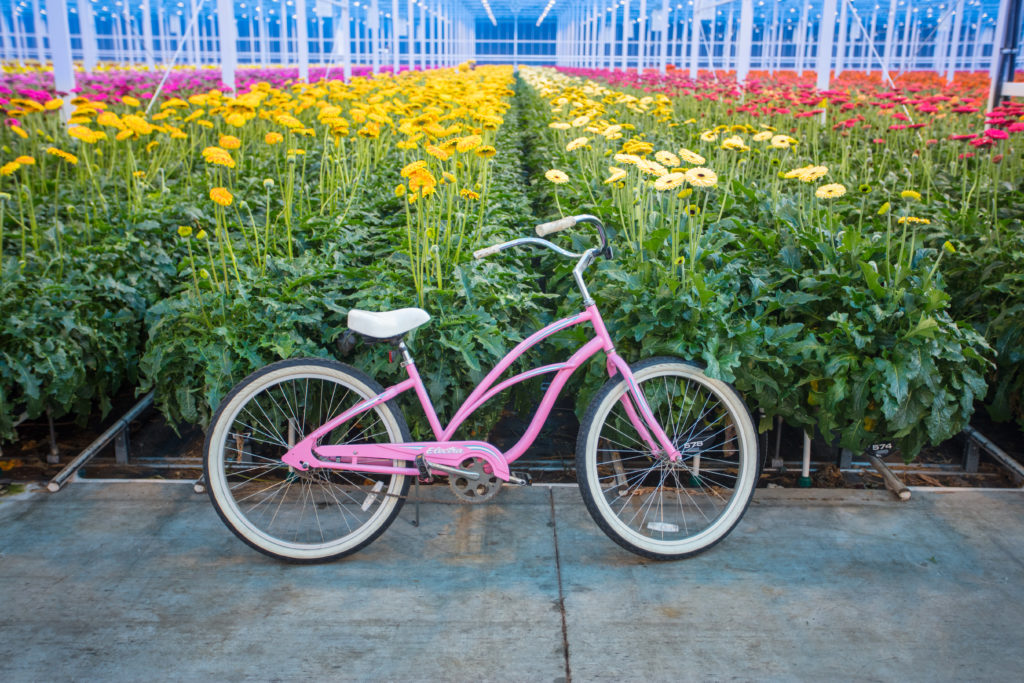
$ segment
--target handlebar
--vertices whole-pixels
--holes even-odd
[[[536,225],[536,232],[539,236],[543,237],[549,234],[576,226],[577,216],[569,216],[558,220]]]
[[[535,227],[537,235],[541,237],[573,227],[581,223],[591,223],[597,228],[601,241],[601,246],[594,250],[594,256],[599,254],[610,259],[612,255],[603,223],[595,216],[587,214],[569,216],[553,221],[540,224]],[[567,257],[579,258],[585,255],[562,249],[548,240],[533,238],[521,238],[482,248],[473,252],[474,258],[479,259],[485,258],[509,248],[525,244],[533,244],[551,249]]]
[[[474,258],[481,259],[513,247],[530,244],[550,249],[563,256],[579,259],[573,270],[573,277],[579,289],[585,306],[593,305],[593,301],[583,280],[583,272],[600,255],[610,259],[612,255],[604,226],[598,218],[592,215],[584,214],[568,217],[535,226],[538,237],[524,237],[479,249],[474,252]],[[569,251],[542,237],[572,227],[581,223],[590,223],[597,228],[601,241],[600,247],[595,247],[585,250],[582,254]]]

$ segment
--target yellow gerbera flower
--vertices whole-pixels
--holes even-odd
[[[566,151],[574,151],[585,146],[589,142],[589,138],[585,137],[578,137],[567,144]]]
[[[21,168],[21,164],[16,161],[12,161],[7,163],[0,167],[0,175],[5,176],[9,176],[16,172],[17,170]]]
[[[123,124],[129,129],[137,135],[147,135],[153,132],[154,128],[152,125],[140,116],[133,114],[126,114],[122,119]]]
[[[554,169],[546,171],[545,175],[546,179],[555,184],[566,184],[569,180],[569,176],[560,170]]]
[[[727,150],[740,151],[749,151],[750,148],[745,143],[741,137],[735,135],[727,138],[722,142],[722,148]]]
[[[828,171],[827,167],[811,165],[807,165],[784,173],[781,177],[789,179],[798,179],[804,182],[812,182],[826,175]]]
[[[78,161],[78,157],[55,147],[50,147],[46,149],[46,153],[56,156],[64,160],[73,165],[77,165]]]
[[[470,200],[479,200],[480,195],[476,192],[467,188],[463,188],[465,189],[460,190],[460,196],[465,199]]]
[[[437,186],[437,180],[425,167],[417,167],[409,176],[409,190],[414,191],[422,189],[421,195],[426,196]]]
[[[682,148],[677,151],[681,160],[691,164],[698,165],[706,164],[706,160],[703,156],[685,148]]]
[[[912,190],[905,190],[901,192],[901,198],[906,199],[911,199],[917,201],[921,200],[922,196],[919,192]]]
[[[825,199],[832,199],[841,197],[846,194],[846,189],[844,185],[837,183],[832,183],[821,186],[817,188],[815,193],[818,198]]]
[[[624,179],[627,175],[627,171],[618,167],[609,167],[609,172],[612,174],[604,181],[604,184],[611,184]]]
[[[662,150],[655,153],[655,159],[660,163],[668,167],[678,167],[680,164],[680,158],[671,152]]]
[[[456,145],[457,152],[467,152],[473,150],[482,143],[482,136],[474,134],[461,138]]]
[[[424,148],[425,152],[438,159],[443,162],[448,160],[450,156],[450,153],[432,144],[427,144]]]
[[[807,183],[812,182],[822,177],[828,173],[827,167],[821,166],[809,166],[799,177],[800,180]]]
[[[913,216],[904,216],[897,219],[898,224],[924,224],[926,225],[931,223],[930,219],[917,217]]]
[[[417,160],[408,164],[401,169],[400,174],[401,177],[409,177],[415,170],[426,167],[427,163],[425,160]]]
[[[83,125],[76,125],[68,128],[67,132],[69,136],[80,140],[88,144],[93,144],[108,137],[105,132],[93,130]]]
[[[36,165],[36,160],[31,156],[24,155],[16,158],[15,161],[23,166],[28,165]]]
[[[797,142],[796,139],[784,134],[780,134],[771,137],[770,144],[773,148],[782,149],[787,149]]]
[[[219,146],[227,150],[239,149],[241,146],[241,142],[239,138],[229,135],[221,135],[219,138]]]
[[[674,189],[680,186],[687,181],[686,174],[684,173],[669,173],[659,177],[654,184],[654,189],[660,191],[665,191]]]
[[[685,174],[686,181],[690,184],[696,187],[712,187],[717,185],[718,179],[716,173],[710,169],[699,167],[689,169]]]
[[[635,164],[641,172],[659,177],[664,176],[668,174],[668,170],[658,162],[644,159],[642,159]]]
[[[220,147],[210,146],[204,149],[201,154],[204,160],[210,164],[223,166],[231,169],[235,168],[236,164],[228,151]]]
[[[224,207],[230,206],[234,198],[232,194],[225,187],[215,187],[210,190],[209,195],[214,202]]]

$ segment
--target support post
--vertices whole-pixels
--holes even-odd
[[[616,46],[617,42],[616,37],[618,17],[618,6],[614,6],[609,15],[608,50],[607,67],[611,72],[615,69]]]
[[[309,83],[309,48],[308,25],[308,13],[306,0],[295,0],[296,41],[299,79]]]
[[[94,72],[98,62],[98,45],[95,24],[95,18],[90,0],[83,0],[78,3],[80,25],[83,49],[83,67],[86,72]]]
[[[990,68],[990,92],[988,104],[988,111],[999,105],[1002,95],[1002,85],[1007,76],[1012,80],[1014,71],[1015,62],[1013,58],[1013,53],[1005,51],[1016,49],[1017,42],[1015,34],[1020,24],[1020,18],[1021,0],[1005,0],[1001,2],[994,35],[992,61]]]
[[[410,70],[414,69],[416,65],[415,51],[416,49],[416,35],[414,30],[415,22],[415,5],[413,0],[407,0],[407,65]]]
[[[147,65],[150,69],[154,68],[154,51],[155,47],[153,38],[151,6],[149,0],[141,0],[142,48],[144,59]]]
[[[669,23],[668,19],[670,10],[670,6],[667,2],[665,6],[658,15],[658,26],[660,33],[659,71],[664,75],[667,71],[668,29]]]
[[[723,67],[726,72],[735,71],[735,55],[734,57],[735,41],[734,12],[733,7],[730,7],[724,29],[725,32],[723,38],[724,43],[723,54]]]
[[[346,82],[350,82],[352,77],[351,50],[351,22],[349,0],[343,0],[340,15],[340,20],[337,33],[337,40],[340,40],[341,54],[343,66],[343,76]]]
[[[816,62],[817,79],[816,86],[818,90],[827,90],[830,83],[834,37],[836,26],[836,0],[824,0],[821,19],[819,24],[818,51]]]
[[[741,84],[745,83],[750,70],[751,52],[751,47],[753,36],[753,0],[742,0],[739,31],[737,46],[737,81]]]
[[[841,75],[845,65],[845,52],[848,40],[848,12],[849,0],[840,0],[841,4],[838,32],[838,41],[836,55],[836,66],[835,71],[837,78]]]
[[[371,0],[368,8],[367,19],[368,38],[371,52],[371,69],[374,74],[378,73],[380,69],[379,47],[380,39],[380,28],[378,0]]]
[[[692,15],[690,41],[689,75],[691,79],[697,80],[699,72],[700,43],[701,23],[699,14],[701,7],[701,0],[694,0]]]
[[[218,35],[220,47],[220,55],[222,79],[227,88],[234,92],[236,87],[236,80],[235,75],[237,64],[237,30],[233,0],[217,0],[218,24]]]
[[[897,0],[890,0],[886,26],[886,36],[884,50],[882,67],[883,77],[892,71],[893,63],[893,53],[895,49],[896,20]]]
[[[949,42],[950,44],[950,54],[947,69],[947,82],[952,83],[954,79],[959,57],[960,48],[962,43],[962,22],[965,11],[965,0],[959,0],[956,11],[956,14]]]
[[[638,40],[637,73],[642,75],[645,65],[645,57],[647,42],[646,38],[647,24],[647,9],[646,0],[640,0],[638,24]]]
[[[632,25],[630,21],[630,0],[624,0],[623,9],[621,46],[620,69],[624,72],[628,67],[628,56],[629,42],[632,31]]]
[[[513,14],[513,61],[514,73],[518,73],[519,69],[518,58],[518,13]]]
[[[801,13],[801,17],[798,26],[798,37],[796,49],[796,63],[795,67],[798,74],[802,76],[805,68],[807,54],[808,36],[809,29],[808,22],[809,0],[804,0]]]
[[[46,55],[43,30],[44,22],[43,15],[41,14],[38,0],[32,0],[33,20],[36,52],[38,61],[41,66],[45,66],[46,62]]]
[[[75,87],[75,79],[71,51],[71,47],[66,0],[50,0],[50,13],[48,26],[50,34],[50,43],[53,54],[53,67],[55,91],[64,99]],[[70,98],[64,100],[61,111],[62,121],[67,122],[71,114]]]

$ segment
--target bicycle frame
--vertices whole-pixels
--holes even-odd
[[[488,374],[458,409],[447,427],[443,428],[415,364],[406,351],[404,364],[409,378],[356,405],[325,423],[293,446],[282,458],[283,462],[302,471],[311,467],[372,473],[417,475],[421,473],[415,463],[418,457],[430,458],[426,464],[458,468],[467,458],[476,457],[486,461],[495,476],[507,482],[510,478],[509,465],[521,456],[533,443],[546,420],[561,390],[573,372],[602,350],[606,356],[606,366],[610,377],[620,374],[628,381],[629,389],[621,401],[630,420],[652,452],[676,460],[680,454],[655,418],[628,365],[617,353],[596,305],[591,302],[582,312],[549,324],[514,347]],[[505,389],[527,379],[549,373],[555,373],[527,429],[517,443],[504,453],[489,443],[481,441],[452,441],[451,437],[466,419],[491,398]],[[436,441],[377,444],[318,445],[319,440],[328,433],[379,404],[390,400],[410,389],[414,390],[435,436]],[[508,368],[528,350],[543,340],[559,331],[589,321],[596,334],[566,361],[531,369],[495,384]],[[394,466],[393,460],[408,461],[410,466]]]

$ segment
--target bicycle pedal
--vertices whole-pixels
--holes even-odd
[[[419,473],[417,479],[417,483],[430,484],[434,483],[434,478],[431,474],[422,455],[417,455],[415,460]]]
[[[527,472],[510,472],[509,483],[519,486],[532,486],[532,476]]]

